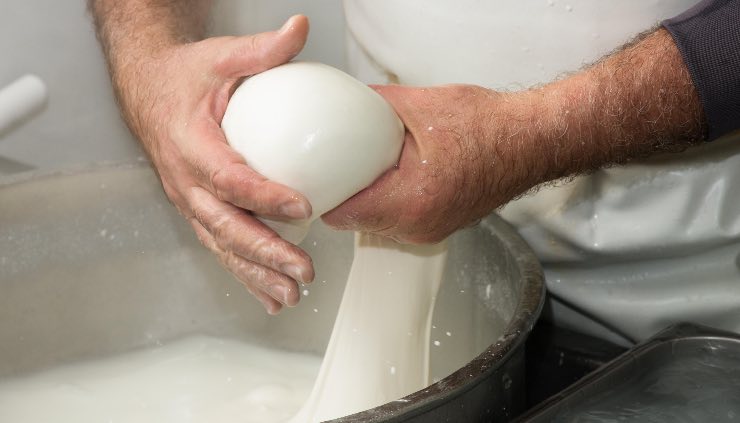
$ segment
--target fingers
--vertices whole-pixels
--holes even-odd
[[[287,62],[297,55],[303,48],[307,39],[309,28],[308,19],[300,14],[289,19],[280,30],[235,38],[231,43],[217,62],[216,73],[225,78],[238,78],[255,74]]]
[[[385,234],[397,225],[400,216],[400,212],[408,207],[407,202],[417,200],[409,197],[409,193],[414,193],[418,191],[411,184],[417,179],[412,175],[416,172],[416,168],[413,164],[417,155],[416,143],[411,136],[407,133],[398,166],[390,169],[378,178],[373,184],[322,216],[322,220],[332,228],[340,230],[356,230]]]
[[[308,20],[301,15],[290,19],[281,30],[247,37],[215,37],[195,43],[181,45],[162,53],[171,55],[158,60],[161,66],[152,67],[146,77],[157,81],[144,87],[161,90],[150,95],[160,104],[149,104],[137,97],[139,111],[131,117],[142,127],[139,136],[147,139],[146,144],[168,196],[178,209],[190,222],[202,243],[217,255],[220,260],[264,305],[269,312],[277,313],[283,305],[295,305],[300,297],[296,281],[310,282],[314,278],[313,264],[306,253],[284,240],[253,217],[249,212],[276,218],[301,219],[311,216],[311,207],[306,198],[291,189],[268,180],[251,169],[240,155],[229,147],[219,126],[229,95],[239,78],[260,72],[288,61],[298,54],[305,44],[308,32]]]
[[[219,199],[264,216],[277,217],[285,217],[293,219],[307,219],[312,215],[311,207],[307,200],[300,194],[280,184],[270,181],[252,170],[244,164],[231,163],[212,172],[209,179],[214,191]]]
[[[232,253],[239,257],[260,265],[276,275],[268,274],[255,274],[251,276],[266,277],[276,283],[289,282],[290,279],[309,284],[315,276],[311,258],[302,250],[281,238],[274,232],[259,222],[248,213],[230,204],[221,202],[205,190],[200,188],[192,188],[188,200],[196,219],[211,235],[220,250]],[[291,297],[277,298],[288,305],[295,305]]]
[[[437,242],[446,224],[436,218],[441,210],[446,208],[449,202],[453,200],[455,193],[446,188],[450,180],[427,160],[423,149],[412,135],[407,132],[398,165],[385,173],[369,187],[354,196],[333,210],[323,215],[322,218],[326,224],[336,229],[369,232],[390,237],[399,242],[415,244]]]
[[[195,167],[200,184],[215,194],[219,199],[260,215],[276,218],[305,219],[311,216],[311,205],[303,195],[285,186],[269,180],[248,167],[241,156],[229,147],[219,125],[205,125],[198,129],[185,155],[188,162]],[[290,18],[280,30],[249,36],[239,37],[228,40],[215,64],[215,71],[221,78],[234,79],[258,73],[286,62],[299,53],[305,44],[309,28],[308,19],[300,14]],[[219,103],[223,103],[223,110],[228,100],[225,96]]]
[[[201,185],[213,193],[220,200],[264,216],[293,219],[306,219],[312,215],[311,205],[302,194],[283,185],[269,180],[246,165],[242,157],[227,145],[220,128],[206,129],[196,131],[195,138],[185,155],[187,160],[195,168],[197,177]]]
[[[321,219],[333,229],[372,232],[382,234],[394,228],[398,222],[399,213],[388,213],[392,210],[400,211],[404,209],[403,199],[404,193],[409,191],[408,182],[414,179],[408,178],[414,169],[413,162],[418,154],[417,147],[413,137],[407,132],[398,166],[387,171],[370,186],[346,201],[336,208],[324,214]],[[414,93],[413,89],[396,85],[370,86],[387,100],[406,124],[405,117],[413,115],[414,110],[406,97]]]
[[[270,285],[264,282],[266,278],[254,278],[243,279],[245,276],[245,270],[253,276],[256,273],[267,273],[266,269],[261,268],[260,266],[229,254],[220,248],[209,232],[196,220],[196,219],[191,218],[190,223],[202,244],[216,255],[221,263],[239,279],[250,293],[262,303],[264,308],[269,314],[274,315],[278,314],[281,310],[286,296],[283,292],[282,285]],[[297,286],[293,284],[292,290],[297,292]]]

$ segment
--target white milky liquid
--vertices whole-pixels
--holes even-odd
[[[228,423],[272,423],[285,422],[296,413],[308,396],[320,365],[320,358],[312,355],[290,353],[231,340],[196,336],[159,347],[105,359],[67,366],[16,379],[8,379],[0,382],[0,422],[17,423],[25,422],[42,423],[169,423],[209,422]]]
[[[310,423],[332,419],[368,409],[400,398],[429,385],[429,358],[431,318],[444,267],[447,252],[446,243],[428,246],[400,245],[389,239],[368,234],[355,234],[355,256],[335,324],[319,375],[310,397],[292,423]]]
[[[355,256],[324,361],[313,355],[290,353],[235,341],[201,336],[192,337],[154,348],[74,365],[65,366],[32,375],[0,381],[0,422],[68,423],[187,423],[191,422],[246,423],[311,423],[348,415],[395,400],[428,386],[431,317],[446,257],[446,245],[424,246],[399,245],[389,239],[358,233],[355,242]]]

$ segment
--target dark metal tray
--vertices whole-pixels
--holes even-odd
[[[642,344],[635,347],[518,418],[516,422],[734,422],[740,422],[740,335],[689,324],[681,324],[668,328]]]

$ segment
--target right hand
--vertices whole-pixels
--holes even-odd
[[[242,157],[228,146],[220,126],[229,98],[243,77],[255,74],[287,62],[302,50],[308,34],[308,20],[303,16],[294,16],[278,31],[258,34],[253,36],[212,38],[197,42],[163,46],[145,57],[128,58],[113,73],[113,80],[124,117],[135,136],[140,139],[160,177],[164,190],[171,201],[192,226],[201,242],[218,256],[223,265],[232,272],[263,305],[270,314],[277,314],[284,305],[295,306],[300,298],[297,282],[310,283],[315,276],[311,259],[304,251],[284,240],[256,219],[253,214],[282,218],[301,219],[311,215],[311,206],[304,196],[284,186],[268,180],[248,167]]]
[[[534,149],[525,146],[537,145],[529,135],[536,132],[516,133],[517,123],[530,121],[535,108],[522,106],[521,96],[496,92],[479,86],[454,84],[434,87],[376,86],[375,90],[391,104],[406,128],[405,140],[397,165],[387,171],[370,186],[322,216],[323,221],[335,229],[368,232],[391,238],[401,243],[420,244],[439,243],[459,229],[474,224],[500,206],[538,183],[540,160]]]

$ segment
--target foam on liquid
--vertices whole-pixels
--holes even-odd
[[[319,371],[320,358],[312,355],[291,353],[230,340],[199,336],[188,338],[151,349],[54,369],[32,375],[0,381],[0,422],[157,423],[217,422],[262,423],[312,423],[351,414],[401,398],[428,385],[431,316],[446,257],[446,245],[422,246],[400,245],[388,239],[366,234],[356,234],[355,256],[327,351]]]
[[[224,423],[271,423],[284,422],[297,412],[309,394],[320,365],[320,358],[312,355],[291,353],[232,340],[195,336],[154,348],[89,362],[61,367],[21,378],[3,380],[0,384],[0,422],[149,423],[219,422]]]

